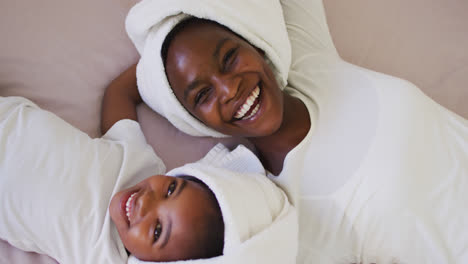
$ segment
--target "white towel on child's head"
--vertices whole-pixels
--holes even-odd
[[[290,205],[284,192],[266,177],[265,171],[257,157],[245,147],[240,146],[230,153],[223,145],[217,145],[200,161],[174,169],[167,174],[172,176],[187,175],[193,176],[204,182],[214,193],[220,206],[225,226],[225,242],[222,256],[206,259],[180,261],[175,263],[248,263],[257,263],[282,264],[295,263],[298,246],[298,227],[296,209]],[[128,263],[147,263],[130,256]]]
[[[291,61],[291,49],[279,1],[261,0],[243,0],[231,1],[209,0],[142,0],[130,10],[126,22],[127,31],[141,56],[137,69],[138,89],[144,101],[155,111],[166,117],[173,125],[188,134],[196,136],[208,136],[223,137],[224,135],[206,126],[187,112],[178,101],[169,85],[161,56],[161,47],[167,35],[175,25],[189,16],[193,16],[215,21],[226,26],[243,37],[252,44],[264,51],[281,88],[285,86]]]

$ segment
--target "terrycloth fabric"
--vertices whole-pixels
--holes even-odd
[[[244,146],[240,146],[231,152],[220,144],[214,147],[201,161],[176,168],[166,174],[171,176],[190,175],[196,177],[205,183],[215,194],[221,209],[225,226],[225,241],[223,255],[216,258],[181,261],[175,263],[279,263],[295,263],[297,251],[298,224],[295,208],[290,205],[286,196],[278,187],[266,177],[265,171],[257,157]],[[128,263],[136,263],[143,262],[131,256]]]
[[[189,15],[215,21],[226,26],[243,37],[255,46],[263,50],[281,87],[286,86],[291,57],[291,51],[282,11],[279,1],[257,0],[224,1],[214,0],[143,0],[131,9],[126,20],[126,29],[141,56],[137,69],[138,88],[144,102],[148,104],[152,109],[164,116],[176,127],[188,134],[196,136],[206,136],[223,137],[224,135],[209,128],[188,113],[178,101],[169,85],[160,53],[163,41],[174,26]]]

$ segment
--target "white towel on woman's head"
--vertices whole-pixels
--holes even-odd
[[[171,263],[253,263],[265,263],[274,264],[295,263],[298,246],[298,227],[296,209],[290,205],[284,192],[268,179],[265,171],[257,157],[245,147],[240,146],[230,153],[224,146],[218,144],[200,161],[174,169],[167,174],[172,176],[187,175],[193,176],[201,180],[213,191],[220,206],[225,226],[225,238],[223,255],[208,259],[177,261]],[[128,263],[147,263],[130,256]]]
[[[192,16],[212,20],[224,25],[243,37],[253,45],[263,50],[281,87],[285,86],[287,82],[287,77],[291,61],[291,49],[283,17],[282,9],[279,1],[263,0],[241,0],[231,1],[209,0],[142,0],[131,9],[126,20],[126,29],[141,56],[137,69],[137,80],[140,93],[143,99],[152,109],[165,117],[175,126],[186,133],[195,136],[209,136],[220,137],[227,136],[206,126],[190,114],[178,101],[169,85],[161,56],[161,47],[167,35],[175,25],[188,16]]]

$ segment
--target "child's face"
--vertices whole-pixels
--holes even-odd
[[[207,218],[213,215],[213,204],[207,190],[199,183],[179,178],[161,175],[156,175],[144,180],[131,188],[121,191],[112,198],[109,209],[111,217],[116,226],[125,247],[137,258],[148,261],[167,261],[197,258],[200,250],[199,243],[204,232],[210,232],[203,225]]]

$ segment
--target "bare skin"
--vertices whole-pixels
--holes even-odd
[[[137,121],[137,113],[136,108],[142,101],[137,88],[136,71],[136,63],[126,70],[109,84],[105,91],[103,97],[101,113],[101,133],[104,134],[118,121],[124,119],[129,119]]]
[[[310,127],[310,119],[306,108],[302,101],[287,94],[285,96],[285,108],[283,116],[283,121],[280,128],[273,134],[268,136],[262,137],[248,138],[255,146],[258,151],[259,158],[262,162],[263,166],[275,175],[277,175],[282,171],[284,159],[289,152],[302,141],[309,131]],[[306,116],[303,115],[305,111]]]
[[[207,225],[215,223],[211,220],[219,217],[219,207],[213,203],[214,197],[209,196],[206,188],[195,182],[163,175],[156,175],[146,179],[134,186],[119,192],[112,199],[109,209],[111,217],[127,250],[141,260],[154,261],[168,261],[204,258],[216,253],[213,248],[220,245],[210,238],[206,237]],[[138,121],[136,108],[142,101],[136,85],[136,64],[130,67],[113,81],[107,88],[104,95],[101,116],[101,131],[104,135],[118,120],[127,119]],[[127,216],[126,204],[132,194],[136,194],[131,200]],[[206,248],[206,238],[214,244],[208,244],[212,251],[208,252]],[[217,227],[211,226],[212,229]],[[217,230],[218,233],[223,231]]]
[[[166,68],[168,80],[176,96],[184,107],[194,116],[210,127],[225,134],[244,137],[253,143],[264,166],[276,176],[281,172],[286,154],[302,141],[310,129],[310,121],[308,112],[303,102],[282,91],[278,86],[271,70],[264,59],[262,51],[254,47],[244,40],[227,29],[213,23],[202,20],[188,25],[175,36],[169,47]],[[108,101],[118,100],[121,104],[125,102],[129,105],[120,110],[135,108],[142,98],[122,99],[118,97],[127,97],[137,91],[134,65],[112,82],[104,96],[111,95],[116,96]],[[255,104],[259,105],[258,110],[251,118],[235,118],[240,109],[257,85],[261,91]],[[113,104],[109,103],[103,106],[103,124],[108,124],[113,122],[108,120],[113,118],[105,108]],[[103,125],[103,132],[110,127]]]
[[[219,208],[214,201],[215,198],[210,196],[206,188],[195,182],[165,175],[154,175],[127,189],[121,191],[114,195],[109,206],[109,210],[112,220],[116,226],[125,248],[140,260],[153,261],[171,261],[202,258],[204,253],[205,234],[210,223],[210,219],[217,217]]]
[[[228,30],[214,23],[199,20],[185,26],[173,39],[169,47],[166,64],[166,70],[169,82],[176,96],[185,108],[194,116],[210,127],[225,134],[245,137],[254,144],[265,167],[275,174],[281,172],[284,159],[287,153],[303,140],[310,128],[309,114],[303,102],[282,91],[278,86],[272,71],[264,59],[263,52]],[[260,90],[260,95],[250,108],[254,108],[258,105],[258,110],[252,117],[236,118],[240,109],[257,85]]]

